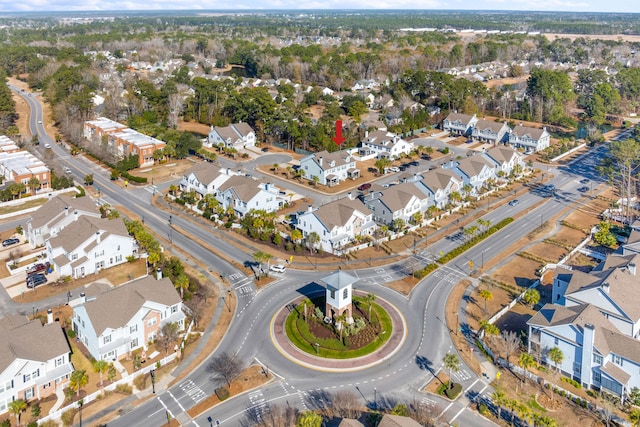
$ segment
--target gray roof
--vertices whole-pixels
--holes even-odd
[[[490,161],[481,155],[477,155],[464,158],[459,161],[457,167],[464,173],[469,177],[475,176],[481,173],[484,166],[490,169],[494,169],[495,167]]]
[[[461,181],[459,177],[452,170],[448,169],[440,168],[436,168],[424,174],[421,182],[434,193],[439,190],[445,189],[452,180],[454,180],[460,183]]]
[[[80,211],[96,213],[98,212],[94,201],[89,197],[71,197],[63,195],[53,197],[49,200],[31,215],[31,225],[34,229],[42,227],[60,215],[64,215],[65,210],[68,210],[70,215],[76,211]]]
[[[619,368],[614,364],[609,362],[604,365],[600,367],[600,370],[605,373],[609,376],[617,381],[621,384],[626,385],[631,377],[632,376],[620,368]]]
[[[180,303],[181,299],[169,278],[157,280],[151,276],[146,277],[118,287],[107,290],[103,293],[96,296],[94,300],[86,301],[84,306],[98,337],[108,328],[115,329],[125,326],[147,301],[159,303],[167,306],[171,306]]]
[[[236,124],[232,124],[228,126],[222,127],[214,127],[215,131],[225,140],[230,139],[233,141],[244,137],[254,131],[247,123],[241,122]]]
[[[329,152],[325,150],[325,151],[318,152],[310,155],[300,160],[313,159],[323,170],[329,169],[343,165],[347,165],[353,162],[352,158],[347,152],[343,151]],[[320,159],[322,158],[323,164],[320,166]],[[330,165],[333,161],[333,166]]]
[[[353,419],[343,418],[338,426],[339,427],[364,427],[364,426],[360,421]]]
[[[342,270],[339,270],[321,279],[326,283],[326,284],[334,288],[338,289],[342,289],[347,287],[351,285],[359,279]]]
[[[335,227],[344,226],[356,210],[366,215],[370,215],[371,213],[369,209],[358,200],[352,200],[348,198],[343,198],[324,205],[318,208],[314,213],[323,225],[330,231]]]
[[[446,120],[450,122],[460,122],[467,125],[470,123],[474,116],[472,115],[463,114],[459,113],[451,113],[447,116]]]
[[[385,414],[378,425],[378,427],[422,427],[422,425],[416,421],[411,418],[397,415]]]
[[[491,121],[483,119],[480,119],[474,126],[477,130],[483,131],[488,129],[497,134],[501,131],[506,124],[503,122],[499,122]]]
[[[517,151],[507,146],[498,145],[487,150],[486,154],[494,160],[501,165],[508,162],[512,160],[512,159],[517,153]]]
[[[207,185],[220,175],[220,168],[212,163],[208,162],[203,162],[193,166],[184,173],[185,176],[189,176],[190,174],[194,174],[198,180],[198,182],[202,184]]]
[[[77,220],[72,222],[66,227],[60,231],[58,235],[50,239],[50,244],[52,248],[59,247],[63,247],[67,253],[72,252],[93,235],[100,233],[101,238],[105,238],[110,234],[122,236],[128,236],[128,232],[122,219],[115,219],[111,220],[103,218],[97,218],[85,216],[80,216]],[[93,246],[89,246],[85,249],[89,249]]]
[[[248,177],[240,175],[236,175],[231,177],[219,187],[219,191],[224,192],[230,189],[235,193],[239,200],[246,202],[250,200],[262,190],[259,187],[259,182]]]
[[[426,197],[415,185],[414,183],[405,183],[390,187],[384,190],[382,196],[379,198],[393,213],[406,207],[414,195],[419,201]]]
[[[39,319],[30,321],[25,317],[12,316],[0,318],[0,372],[4,371],[15,359],[20,359],[45,362],[61,355],[69,353],[70,349],[60,325],[56,322],[43,325]]]
[[[534,140],[539,140],[543,135],[546,129],[533,128],[525,126],[520,125],[512,129],[512,133],[519,137],[523,137],[527,136]]]

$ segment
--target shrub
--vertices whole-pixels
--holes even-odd
[[[489,410],[486,404],[482,403],[481,402],[478,409],[480,414],[485,417],[489,415]]]
[[[138,390],[144,390],[147,386],[147,375],[143,374],[141,374],[136,377],[133,382],[135,386]]]
[[[72,339],[76,337],[76,334],[74,330],[70,329],[71,330],[68,330],[67,334],[69,338],[73,338]]]
[[[85,189],[81,186],[76,186],[76,187],[79,191],[75,196],[76,198],[83,197],[86,195]]]
[[[216,388],[215,393],[219,400],[222,401],[226,400],[229,396],[229,390],[225,387],[218,387],[220,388]]]
[[[126,384],[118,384],[115,389],[116,392],[127,395],[131,395],[133,392],[132,388],[130,385]]]
[[[446,396],[450,399],[452,400],[456,398],[462,391],[462,385],[458,383],[453,383],[452,387],[451,388],[447,387],[445,391]]]
[[[566,377],[562,377],[560,381],[568,383],[574,386],[575,388],[580,389],[582,388],[582,385],[578,382],[570,378]]]
[[[439,386],[437,390],[437,394],[442,396],[443,394],[444,396],[445,391],[449,384],[445,383]]]
[[[71,408],[63,412],[61,416],[61,420],[63,424],[63,426],[68,427],[73,425],[73,421],[75,416],[79,409],[75,408]]]

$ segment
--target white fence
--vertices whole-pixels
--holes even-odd
[[[568,150],[568,151],[557,156],[551,159],[550,162],[553,163],[563,158],[564,157],[569,155],[585,147],[587,145],[584,143],[579,145],[572,149]]]

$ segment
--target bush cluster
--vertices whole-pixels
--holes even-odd
[[[215,393],[219,400],[222,401],[226,400],[230,395],[229,390],[225,387],[220,387],[215,389]]]

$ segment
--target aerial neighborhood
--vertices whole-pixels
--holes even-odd
[[[6,13],[0,20],[0,254],[0,425],[145,427],[155,425],[252,427],[635,426],[640,425],[640,185],[640,59],[636,54],[640,25],[635,13],[482,11],[269,11],[146,11],[120,12],[107,2],[99,12]]]

